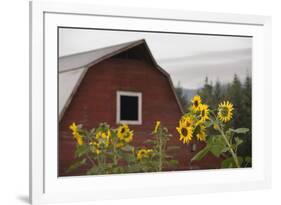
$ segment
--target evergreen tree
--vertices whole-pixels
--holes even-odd
[[[234,106],[233,119],[231,122],[231,126],[236,127],[243,127],[242,120],[242,98],[242,86],[240,80],[236,74],[235,74],[232,82],[227,91],[225,95],[225,99],[223,100],[229,100]]]
[[[188,102],[187,103],[187,99],[182,87],[179,81],[176,88],[175,86],[175,90],[178,98],[184,111],[186,111]]]
[[[249,128],[250,130],[244,138],[243,137],[244,142],[240,147],[239,151],[238,149],[240,155],[245,156],[251,156],[252,154],[252,84],[251,80],[252,81],[250,76],[247,76],[243,85],[242,92],[242,97],[243,95],[242,101],[242,105],[241,109],[243,114],[242,117],[242,122],[241,122],[243,126]]]
[[[205,83],[203,88],[198,91],[198,95],[200,95],[200,96],[204,102],[208,104],[210,106],[214,105],[213,104],[213,87],[211,83],[210,84],[207,76],[205,79]]]
[[[214,104],[217,104],[221,101],[222,95],[221,83],[218,81],[217,80],[214,88],[213,98]]]

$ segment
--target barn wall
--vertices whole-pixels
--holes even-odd
[[[138,146],[142,146],[144,141],[152,136],[149,135],[153,129],[156,120],[160,120],[168,129],[173,136],[170,144],[176,145],[180,146],[180,151],[174,153],[176,158],[180,161],[180,165],[176,169],[183,170],[194,168],[214,168],[218,166],[215,158],[211,156],[207,156],[208,163],[204,162],[197,164],[191,165],[187,163],[194,153],[191,152],[190,145],[183,145],[179,140],[175,128],[181,115],[181,112],[167,79],[162,73],[151,65],[142,61],[125,59],[111,58],[95,65],[89,69],[72,100],[61,121],[59,127],[59,176],[66,174],[64,172],[74,159],[73,155],[75,147],[75,143],[69,130],[69,126],[73,121],[88,128],[96,127],[101,122],[107,122],[113,127],[117,127],[116,120],[116,90],[142,92],[142,117],[143,125],[130,125],[130,128],[134,130],[134,134],[133,145]],[[80,174],[84,171],[81,170],[76,173]]]

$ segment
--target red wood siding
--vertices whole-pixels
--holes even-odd
[[[113,127],[117,127],[116,120],[116,90],[142,92],[142,125],[129,125],[130,128],[134,130],[134,138],[132,144],[136,146],[141,146],[146,139],[150,138],[150,134],[153,129],[155,120],[161,120],[162,124],[167,127],[170,132],[173,136],[169,144],[180,146],[180,150],[175,154],[175,158],[179,160],[180,164],[176,169],[183,170],[194,168],[216,168],[218,165],[217,159],[210,155],[204,161],[192,166],[188,163],[193,154],[190,150],[190,145],[183,145],[179,140],[175,128],[181,115],[181,112],[167,78],[157,69],[152,65],[142,61],[125,59],[112,58],[101,62],[89,69],[86,74],[73,98],[62,119],[59,126],[59,176],[65,175],[65,171],[73,161],[74,155],[75,144],[68,126],[73,122],[83,125],[88,128],[96,127],[101,122],[107,122]],[[75,174],[81,174],[85,170],[80,170]]]

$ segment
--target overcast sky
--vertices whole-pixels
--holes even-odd
[[[95,49],[140,39],[145,39],[154,57],[160,66],[167,71],[171,76],[175,86],[179,81],[183,87],[190,89],[200,88],[204,83],[205,76],[208,76],[209,80],[214,82],[218,80],[223,83],[231,82],[235,73],[243,80],[246,75],[251,75],[251,58],[252,39],[248,37],[214,36],[208,35],[174,34],[116,31],[108,31],[77,29],[60,29],[59,36],[59,56],[61,56]]]

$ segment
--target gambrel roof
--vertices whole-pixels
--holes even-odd
[[[166,76],[168,80],[177,102],[179,107],[181,111],[183,111],[180,103],[177,96],[171,79],[169,74],[163,69],[158,65],[151,52],[145,40],[141,38],[141,40],[134,41],[103,48],[88,51],[69,55],[60,57],[58,62],[59,66],[58,70],[59,74],[59,119],[61,119],[65,111],[70,103],[73,96],[77,90],[86,73],[89,68],[98,63],[104,60],[121,53],[127,51],[132,48],[142,45],[144,45],[146,49],[155,68],[159,70],[162,74]]]

